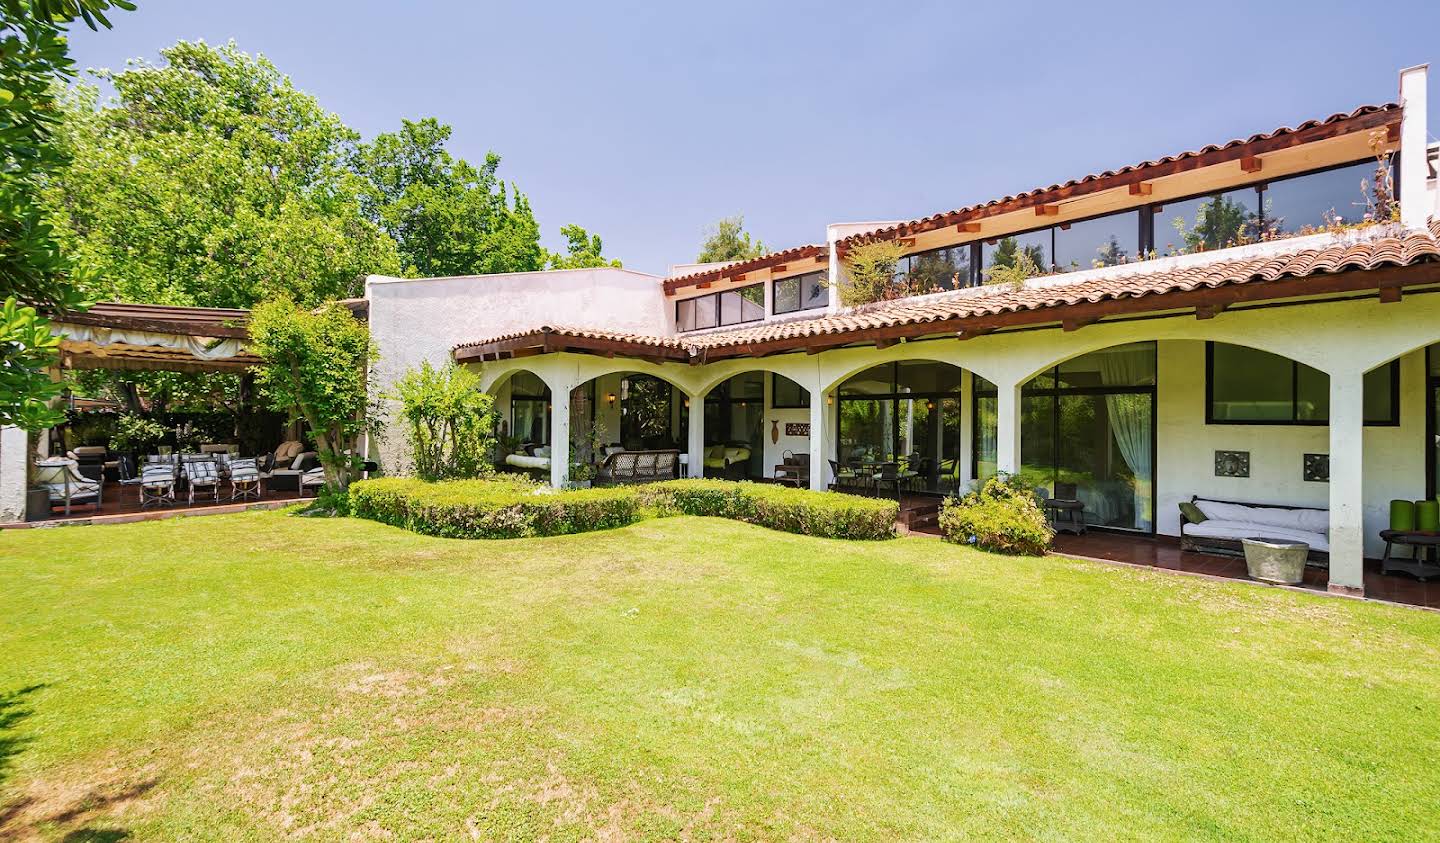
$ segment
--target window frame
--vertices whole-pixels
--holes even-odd
[[[759,282],[682,299],[677,299],[674,304],[674,324],[677,333],[691,333],[697,331],[748,324],[763,321],[766,317],[764,301],[764,282]],[[724,321],[721,295],[729,293],[738,294],[743,290],[759,287],[761,294],[760,315],[753,318],[729,322]],[[680,327],[679,308],[686,303],[695,303],[708,298],[714,299],[715,324],[686,329]]]
[[[778,394],[778,380],[785,377],[779,373],[771,372],[771,409],[809,409],[813,398],[805,387],[789,378],[784,378],[793,383],[806,395],[808,400],[801,404],[782,404],[775,399]]]
[[[1213,392],[1215,372],[1214,355],[1215,341],[1206,341],[1205,380],[1205,425],[1230,425],[1325,427],[1330,424],[1328,416],[1322,420],[1302,420],[1296,418],[1299,405],[1299,370],[1300,362],[1284,356],[1246,346],[1241,347],[1279,357],[1288,361],[1292,367],[1291,390],[1291,419],[1246,420],[1214,419],[1214,403]],[[1400,405],[1401,399],[1399,358],[1383,365],[1389,366],[1390,417],[1382,421],[1363,420],[1364,427],[1400,427]]]
[[[812,276],[824,276],[824,270],[818,270],[771,280],[771,312],[775,315],[784,315],[828,308],[829,302],[828,288],[825,303],[804,307],[803,281]],[[777,289],[780,284],[794,281],[801,286],[797,293],[797,301],[800,305],[793,309],[780,310],[776,304],[779,300]]]

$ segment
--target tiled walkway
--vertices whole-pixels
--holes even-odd
[[[1083,536],[1057,535],[1054,545],[1056,551],[1067,555],[1078,556],[1226,578],[1248,579],[1245,562],[1240,558],[1181,551],[1177,539],[1166,537],[1155,538],[1108,533],[1092,532]],[[1366,598],[1440,609],[1440,579],[1423,583],[1404,573],[1381,575],[1377,560],[1367,560],[1364,580]],[[1306,567],[1303,587],[1325,592],[1328,578],[1325,569]]]

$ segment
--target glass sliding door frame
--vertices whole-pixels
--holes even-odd
[[[1091,529],[1129,534],[1155,535],[1158,519],[1155,515],[1158,502],[1158,411],[1155,386],[1052,387],[1023,387],[1021,396],[1022,404],[1027,399],[1050,397],[1051,432],[1054,437],[1049,464],[1052,485],[1062,467],[1065,443],[1061,436],[1061,399],[1070,396],[1102,397],[1112,395],[1145,395],[1149,397],[1150,417],[1150,459],[1151,463],[1150,496],[1151,523],[1148,530],[1092,524],[1088,525]],[[980,403],[983,399],[996,400],[997,395],[993,388],[981,387],[977,376],[971,399],[972,425],[972,476],[978,479],[982,437]],[[1052,366],[1036,378],[1050,377],[1052,384],[1059,382],[1053,379],[1058,368]]]

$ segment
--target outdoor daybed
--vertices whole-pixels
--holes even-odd
[[[1328,562],[1328,536],[1329,514],[1327,509],[1319,508],[1231,502],[1206,499],[1194,496],[1189,505],[1181,504],[1181,550],[1237,555],[1243,554],[1242,539],[1253,537],[1288,539],[1305,543],[1310,547],[1309,559],[1316,562]]]
[[[548,472],[551,466],[550,449],[547,445],[532,448],[528,453],[514,453],[506,455],[504,462],[508,465],[526,471],[538,472],[543,471]]]

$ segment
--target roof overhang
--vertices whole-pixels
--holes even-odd
[[[458,363],[472,363],[562,352],[695,364],[802,351],[813,354],[848,346],[871,345],[883,347],[907,340],[943,336],[964,339],[1010,330],[1050,327],[1071,331],[1104,321],[1167,314],[1209,319],[1233,306],[1270,302],[1305,302],[1368,295],[1386,302],[1400,301],[1405,291],[1440,286],[1440,260],[1420,259],[1415,263],[1283,277],[1270,280],[1229,281],[1195,288],[1157,291],[1138,290],[1096,300],[1041,304],[981,315],[899,318],[892,323],[866,327],[832,326],[802,335],[711,342],[703,335],[694,337],[640,338],[625,335],[595,336],[596,332],[579,333],[559,328],[548,328],[455,348],[452,355]]]
[[[836,248],[842,255],[849,248],[862,243],[915,237],[949,228],[963,231],[986,219],[1050,206],[1104,192],[1136,187],[1161,179],[1224,164],[1253,161],[1264,155],[1378,129],[1386,129],[1388,142],[1398,142],[1403,109],[1392,103],[1378,106],[1364,106],[1353,111],[1303,123],[1294,128],[1280,128],[1271,132],[1137,164],[1030,191],[873,231],[858,233],[837,241]]]
[[[82,369],[157,370],[191,372],[241,371],[261,361],[247,350],[249,311],[236,309],[182,307],[119,303],[100,303],[82,312],[68,312],[51,317],[52,332],[61,337],[61,361],[64,368]]]
[[[664,280],[663,287],[666,296],[672,296],[682,289],[695,287],[704,288],[716,283],[745,282],[764,279],[752,276],[763,271],[770,277],[814,271],[828,262],[828,249],[825,245],[813,244],[793,248],[749,260],[736,262],[715,269]]]

